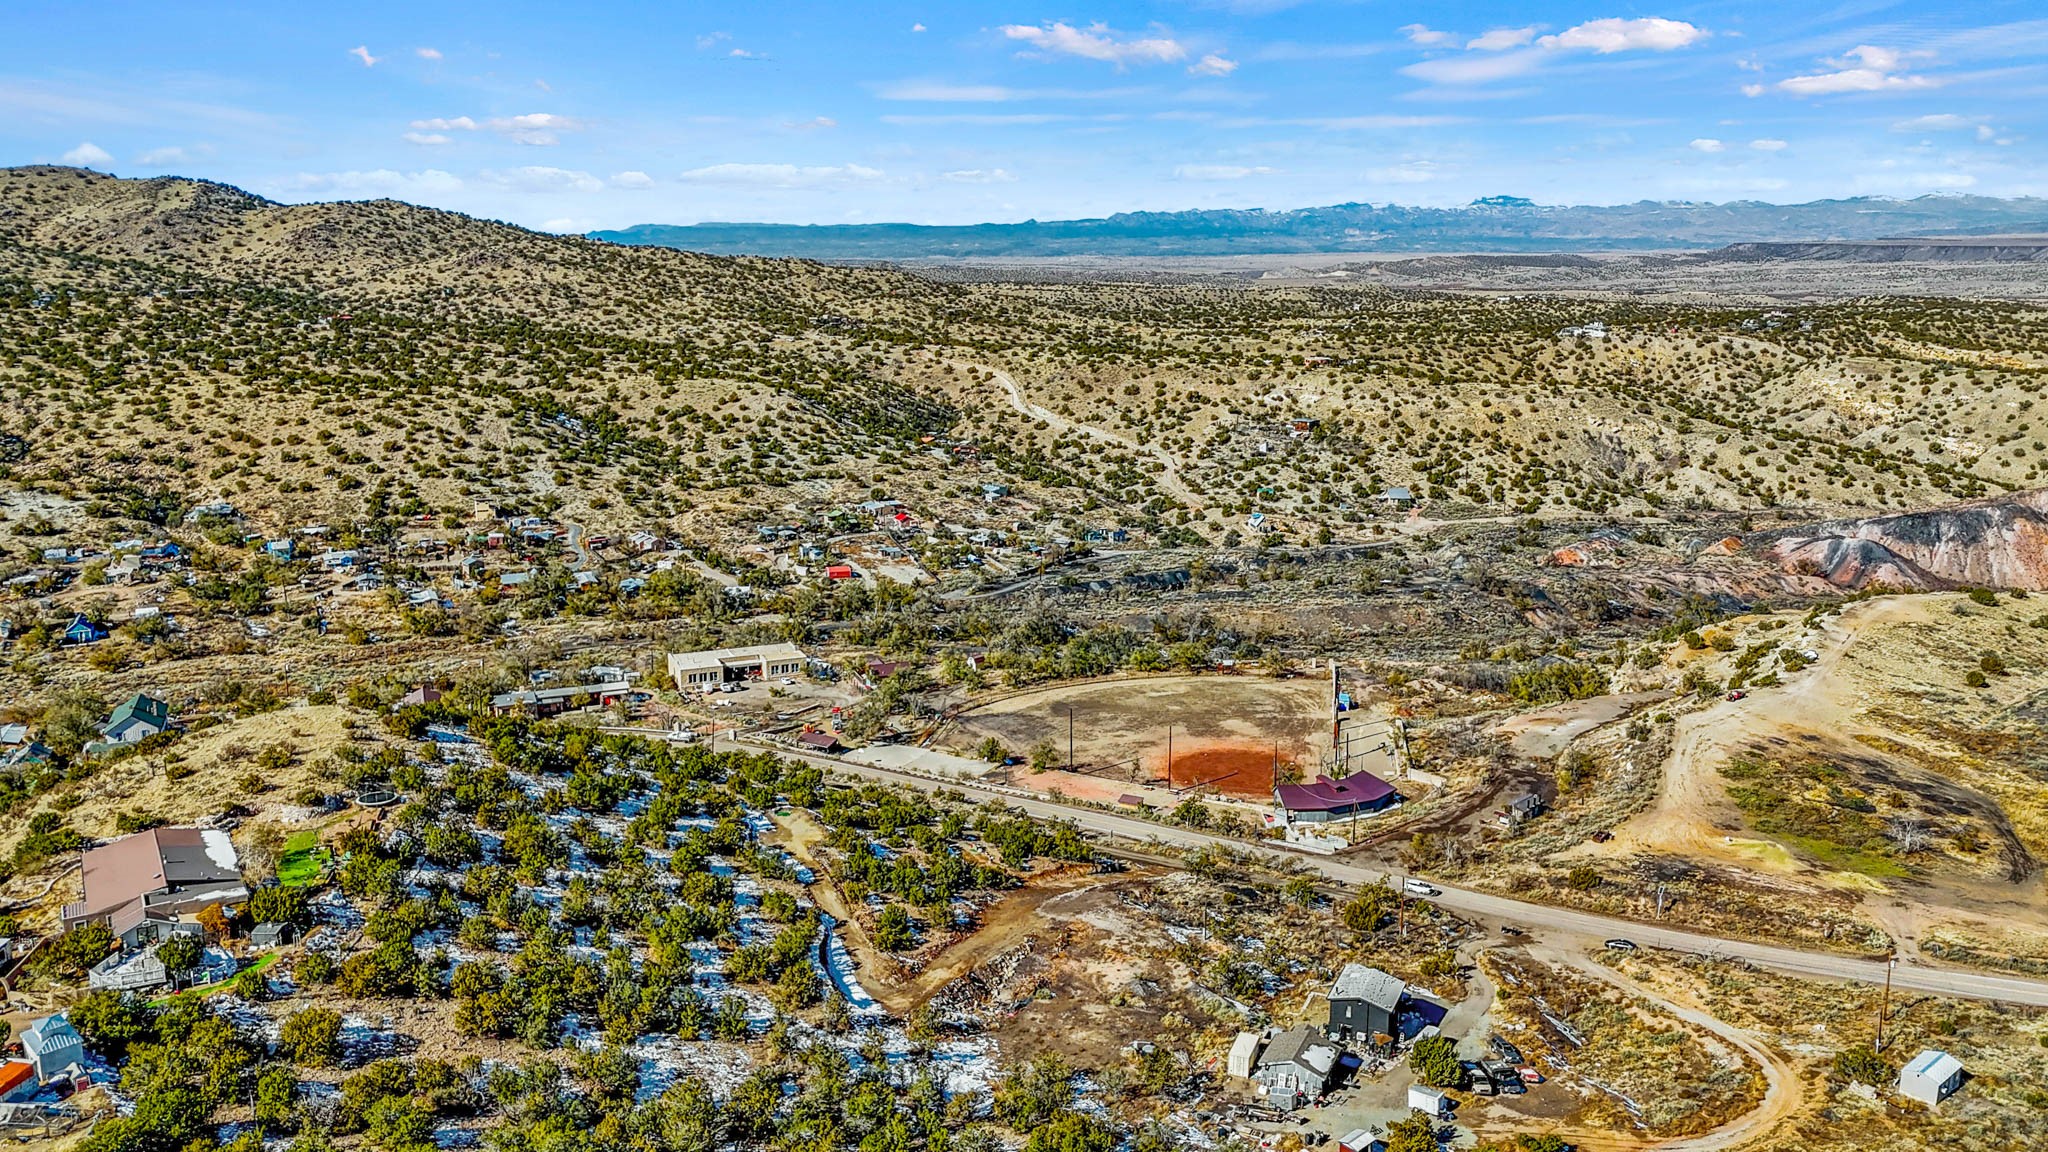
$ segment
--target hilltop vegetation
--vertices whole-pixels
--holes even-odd
[[[1883,510],[2039,484],[2039,308],[1870,299],[1771,312],[1673,304],[1484,299],[1354,288],[936,282],[894,271],[705,256],[555,237],[389,202],[282,207],[219,185],[179,180],[124,181],[70,169],[27,168],[0,175],[0,386],[8,391],[8,481],[146,521],[208,498],[237,499],[283,521],[462,513],[477,499],[558,508],[594,525],[661,523],[713,538],[758,517],[877,490],[972,524],[994,522],[975,497],[983,483],[1014,485],[1026,516],[1057,527],[1090,515],[1149,532],[1161,542],[1230,542],[1254,511],[1285,539],[1369,537],[1373,495],[1410,485],[1436,515],[1642,513],[1659,508]]]

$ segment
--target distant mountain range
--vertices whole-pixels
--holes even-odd
[[[663,246],[717,254],[888,260],[957,257],[1147,256],[1370,252],[1499,252],[1698,249],[1741,243],[1863,240],[1903,236],[2048,233],[2048,199],[1931,195],[1909,200],[1871,197],[1782,205],[1750,201],[1724,203],[1648,202],[1607,206],[1546,206],[1518,197],[1488,197],[1455,209],[1355,203],[1287,211],[1235,210],[1123,213],[1100,219],[947,226],[899,224],[803,225],[712,223],[689,225],[644,224],[590,235],[621,244]]]

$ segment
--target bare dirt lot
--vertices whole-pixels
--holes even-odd
[[[966,753],[990,736],[1020,756],[1042,742],[1050,742],[1064,763],[1068,745],[1068,709],[1073,713],[1073,758],[1078,768],[1126,780],[1167,782],[1176,789],[1204,785],[1229,794],[1252,797],[1271,795],[1273,764],[1295,764],[1308,775],[1329,746],[1327,686],[1319,679],[1282,680],[1249,676],[1169,676],[1060,685],[1000,698],[964,711],[940,736],[942,744]],[[1172,731],[1172,765],[1168,764],[1168,731]]]

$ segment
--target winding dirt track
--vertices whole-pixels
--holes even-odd
[[[1673,747],[1656,804],[1617,829],[1604,854],[1625,857],[1643,853],[1664,853],[1725,861],[1746,868],[1754,868],[1756,860],[1730,850],[1719,824],[1730,814],[1719,770],[1733,751],[1750,738],[1786,727],[1847,733],[1859,706],[1837,668],[1862,629],[1924,613],[1926,606],[1914,597],[1886,597],[1850,605],[1828,626],[1815,663],[1784,685],[1734,701],[1725,700],[1677,718]]]
[[[1140,443],[1124,436],[1069,419],[1029,400],[1015,380],[1004,370],[983,365],[963,364],[964,368],[986,372],[1002,387],[1013,410],[1034,420],[1041,420],[1054,429],[1109,443],[1149,456],[1160,465],[1159,483],[1177,499],[1191,508],[1201,509],[1207,503],[1184,483],[1179,473],[1177,461],[1164,449]]]
[[[1805,1086],[1796,1069],[1752,1034],[1724,1022],[1697,1007],[1670,999],[1583,955],[1563,950],[1531,949],[1531,955],[1570,969],[1655,1005],[1660,1011],[1710,1032],[1754,1060],[1765,1080],[1765,1096],[1758,1106],[1706,1133],[1661,1142],[1592,1131],[1568,1133],[1575,1145],[1598,1152],[1651,1149],[1661,1152],[1723,1152],[1767,1136],[1779,1125],[1798,1115],[1806,1100]]]

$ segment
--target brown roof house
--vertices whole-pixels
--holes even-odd
[[[186,827],[162,827],[123,837],[86,851],[83,863],[83,900],[64,906],[62,918],[66,930],[90,922],[107,922],[129,947],[161,935],[169,923],[210,904],[239,902],[249,896],[227,831]]]

